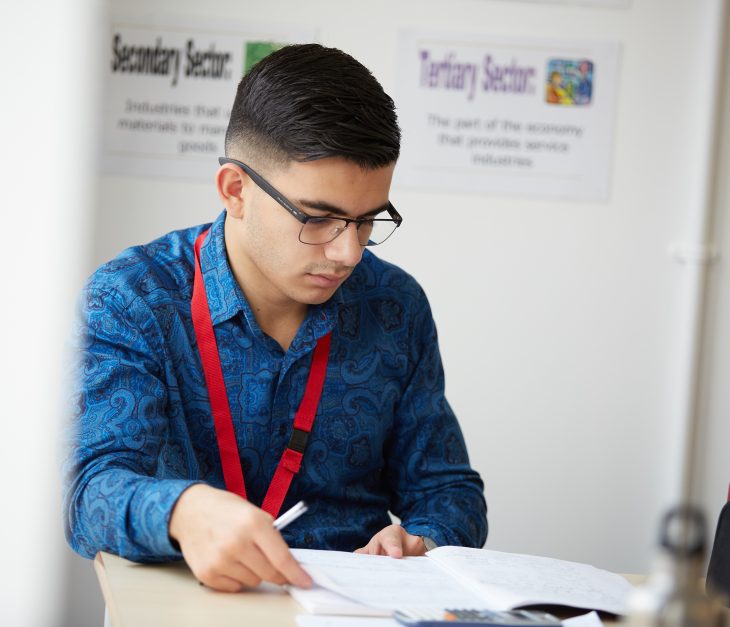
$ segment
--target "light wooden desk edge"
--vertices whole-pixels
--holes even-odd
[[[238,594],[218,592],[202,586],[197,582],[184,562],[161,564],[138,564],[108,553],[99,552],[94,559],[94,565],[110,618],[113,627],[189,627],[207,625],[222,627],[249,625],[253,626],[292,627],[296,625],[295,616],[303,612],[296,602],[284,591],[276,586],[265,585],[258,589]]]

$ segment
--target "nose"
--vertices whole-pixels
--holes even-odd
[[[325,245],[325,255],[328,260],[344,266],[353,267],[359,263],[363,253],[363,248],[359,242],[357,230],[354,224],[350,223],[341,234],[329,243]]]

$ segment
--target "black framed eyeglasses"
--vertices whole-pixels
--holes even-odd
[[[299,241],[305,244],[316,245],[329,243],[343,233],[351,223],[355,225],[359,241],[361,246],[374,246],[382,243],[389,238],[402,223],[403,219],[390,201],[385,209],[391,218],[361,218],[319,217],[308,215],[298,208],[252,168],[244,163],[235,159],[220,156],[219,161],[220,166],[228,163],[238,166],[265,192],[284,208],[302,224],[299,236]]]

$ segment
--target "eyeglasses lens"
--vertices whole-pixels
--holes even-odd
[[[345,220],[334,218],[315,218],[309,220],[303,225],[300,235],[300,241],[309,244],[321,244],[330,242],[340,235],[349,225]],[[396,223],[390,220],[366,221],[359,224],[357,230],[359,243],[364,246],[372,246],[384,242],[395,231]],[[351,224],[351,228],[355,228],[355,224]]]

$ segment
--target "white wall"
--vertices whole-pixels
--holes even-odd
[[[0,300],[0,467],[2,506],[0,521],[0,554],[3,558],[0,579],[0,623],[17,627],[53,627],[65,623],[63,551],[64,545],[60,499],[61,483],[58,471],[58,442],[63,415],[64,345],[69,332],[73,303],[82,278],[82,256],[89,241],[88,212],[91,198],[93,123],[95,113],[93,32],[98,32],[99,5],[92,0],[70,3],[42,0],[32,3],[1,3],[0,8],[0,57],[2,61],[2,115],[0,119],[0,204],[2,208],[2,296]],[[101,613],[93,623],[84,619],[76,625],[101,624]]]
[[[491,197],[402,195],[396,199],[410,221],[392,256],[415,272],[431,295],[440,327],[450,395],[465,430],[474,462],[486,478],[493,547],[563,556],[625,571],[647,569],[660,510],[677,497],[684,426],[676,392],[683,384],[678,358],[683,355],[686,270],[667,256],[668,245],[685,239],[689,213],[697,210],[689,170],[704,148],[698,133],[704,120],[703,84],[678,88],[679,76],[692,82],[708,59],[702,55],[710,3],[637,1],[628,12],[552,6],[478,4],[485,17],[463,21],[500,32],[544,32],[546,25],[588,38],[620,40],[623,44],[616,124],[612,198],[608,204],[558,203]],[[428,240],[427,218],[456,213],[469,219],[469,229],[453,229],[453,239],[435,256],[418,244]],[[519,24],[529,14],[531,27]]]
[[[625,10],[490,0],[327,2],[209,0],[205,5],[191,0],[133,0],[113,5],[128,14],[160,13],[240,20],[278,20],[320,28],[320,42],[345,49],[369,67],[392,95],[396,93],[397,30],[420,27],[452,31],[616,41],[622,43],[615,123],[611,197],[608,203],[562,202],[480,195],[418,193],[394,188],[392,197],[405,219],[405,226],[381,253],[416,275],[429,294],[439,329],[449,397],[465,432],[473,464],[483,474],[490,511],[490,547],[576,559],[623,572],[645,571],[650,564],[660,511],[678,498],[687,417],[677,397],[685,384],[681,363],[686,352],[686,270],[667,253],[671,243],[686,241],[692,213],[698,210],[697,173],[691,170],[708,148],[701,132],[709,114],[703,96],[711,91],[708,77],[698,70],[712,61],[706,42],[716,6],[715,0],[636,0]],[[128,245],[151,239],[165,231],[213,219],[220,209],[212,184],[106,177],[100,179],[94,263],[103,261]],[[712,270],[703,403],[703,495],[717,510],[730,474],[726,460],[728,392],[722,382],[729,370],[727,309],[730,305],[727,272],[722,263]],[[718,220],[718,244],[730,237],[730,222]],[[728,208],[728,184],[721,181],[718,198]],[[724,172],[730,163],[726,120]]]

